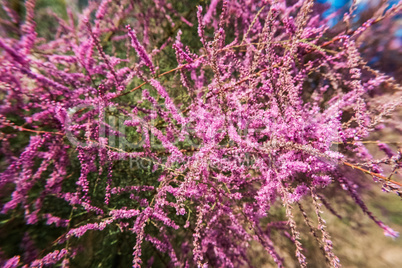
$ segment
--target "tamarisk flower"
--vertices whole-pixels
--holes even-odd
[[[144,60],[145,65],[150,68],[151,71],[154,75],[155,73],[155,68],[149,56],[142,45],[139,42],[136,35],[135,31],[131,29],[132,28],[128,25],[127,24],[126,28],[132,41],[132,45],[135,49],[138,55],[143,62]]]
[[[395,132],[402,130],[398,117],[402,100],[395,70],[390,71],[367,64],[375,55],[395,51],[387,42],[394,37],[381,35],[385,40],[372,43],[367,37],[388,29],[393,33],[397,24],[392,18],[400,12],[400,3],[380,14],[374,13],[365,23],[353,18],[354,6],[344,17],[344,22],[333,28],[327,26],[329,18],[323,18],[323,6],[311,0],[290,1],[214,0],[204,10],[200,5],[185,16],[173,7],[177,5],[164,0],[148,1],[90,1],[82,12],[68,11],[66,20],[57,16],[48,37],[38,36],[40,13],[36,14],[34,1],[27,0],[24,24],[7,3],[3,4],[6,17],[0,26],[0,136],[1,148],[0,204],[5,223],[0,229],[10,241],[23,239],[6,229],[13,224],[23,227],[32,242],[19,253],[7,252],[1,265],[8,267],[29,266],[74,265],[76,255],[85,254],[93,233],[99,232],[103,249],[90,260],[101,265],[112,265],[111,260],[126,258],[119,252],[130,252],[129,261],[135,267],[163,262],[172,267],[241,267],[256,266],[251,252],[257,242],[279,268],[287,266],[288,259],[306,268],[311,261],[303,244],[304,234],[300,225],[305,223],[331,267],[341,267],[321,210],[322,204],[341,220],[341,213],[331,206],[331,192],[347,195],[390,237],[399,235],[370,212],[361,197],[367,183],[364,173],[382,181],[384,190],[400,194],[400,185],[401,153],[396,151],[392,142],[368,140],[372,137],[381,137],[386,131]],[[376,143],[387,157],[377,160],[369,143]],[[56,229],[48,234],[52,241],[38,241],[42,236],[37,233]],[[281,248],[278,238],[290,241],[292,248]],[[291,260],[280,255],[285,251],[295,251]],[[177,7],[193,6],[193,1],[186,0]],[[304,217],[300,222],[294,210],[298,207]],[[309,218],[308,208],[316,214],[315,220]],[[387,10],[383,0],[377,10]]]

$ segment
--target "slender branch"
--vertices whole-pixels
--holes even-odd
[[[374,177],[377,177],[383,180],[397,185],[402,187],[402,183],[397,182],[386,177],[378,173],[375,173],[368,170],[364,169],[360,167],[347,162],[343,162],[344,165],[351,167],[354,169],[357,169],[361,171]]]

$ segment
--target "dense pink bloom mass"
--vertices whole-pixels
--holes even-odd
[[[35,20],[35,1],[27,0],[25,21],[4,0],[3,11],[8,17],[0,27],[0,128],[1,150],[0,201],[2,217],[20,222],[27,232],[23,241],[40,238],[32,234],[42,225],[62,231],[44,247],[31,242],[20,256],[5,250],[0,256],[0,264],[6,267],[39,267],[60,264],[65,268],[87,248],[89,236],[100,232],[104,237],[121,237],[131,247],[133,268],[149,265],[159,256],[172,267],[245,267],[250,265],[250,243],[259,242],[279,268],[286,265],[274,240],[274,230],[293,243],[294,255],[302,268],[309,262],[301,241],[299,224],[307,224],[317,241],[330,267],[340,267],[321,209],[325,207],[337,216],[326,196],[326,190],[345,192],[388,236],[397,237],[397,233],[373,215],[362,200],[361,191],[370,183],[369,174],[385,191],[400,194],[401,181],[396,173],[402,166],[402,151],[384,141],[373,142],[386,156],[377,160],[366,142],[390,130],[400,134],[402,127],[398,118],[402,101],[402,87],[393,76],[397,72],[375,69],[366,63],[372,58],[400,48],[393,43],[401,41],[395,34],[396,15],[400,14],[402,3],[388,8],[384,2],[366,23],[354,24],[353,8],[335,28],[327,27],[329,19],[322,16],[326,6],[311,0],[214,0],[190,10],[189,16],[181,15],[180,7],[164,1],[93,1],[80,13],[68,9],[64,18],[53,15],[57,30],[45,36],[38,35],[39,20]],[[370,38],[383,37],[384,30],[389,41],[370,44]],[[282,208],[282,219],[273,217],[269,212]],[[303,203],[309,203],[314,217],[310,219]],[[198,51],[186,43],[191,35],[191,44],[197,40]],[[305,222],[298,222],[294,213],[302,213]],[[176,56],[174,69],[165,67]]]

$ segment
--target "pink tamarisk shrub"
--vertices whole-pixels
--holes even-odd
[[[337,216],[326,196],[329,191],[344,192],[390,237],[399,235],[369,211],[360,194],[371,183],[364,174],[372,176],[377,188],[400,195],[402,150],[397,147],[399,141],[371,141],[388,130],[401,134],[400,107],[402,101],[401,86],[393,77],[397,72],[372,68],[367,62],[376,56],[401,51],[395,33],[402,5],[389,6],[384,0],[364,23],[356,23],[353,6],[338,25],[331,28],[322,14],[326,7],[311,0],[285,1],[213,0],[209,3],[193,1],[90,1],[82,12],[67,9],[65,18],[49,11],[56,30],[45,36],[39,34],[34,0],[26,0],[24,20],[7,2],[3,1],[0,44],[0,88],[1,170],[0,185],[2,233],[18,227],[21,234],[10,232],[7,242],[1,242],[3,267],[83,266],[136,267],[251,267],[251,243],[258,242],[280,268],[287,266],[275,240],[274,231],[293,244],[292,250],[301,267],[307,267],[308,260],[301,238],[300,224],[306,225],[320,247],[329,267],[341,267],[321,210],[323,206]],[[371,36],[387,30],[387,44],[370,43]],[[367,145],[373,143],[386,154],[382,159],[375,158]],[[274,217],[271,211],[283,209],[283,217]],[[298,212],[304,221],[295,219]],[[96,256],[85,260],[85,254]]]

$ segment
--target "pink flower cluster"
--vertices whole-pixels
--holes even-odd
[[[107,233],[118,226],[118,232],[132,235],[133,267],[153,262],[157,255],[144,260],[143,245],[149,245],[168,257],[172,267],[237,267],[250,265],[249,245],[254,240],[263,247],[279,268],[286,265],[274,240],[273,229],[295,245],[295,256],[301,267],[307,267],[308,260],[305,255],[295,212],[300,213],[318,241],[329,264],[333,267],[341,267],[321,213],[321,205],[339,217],[325,197],[326,189],[346,192],[389,237],[399,235],[370,212],[360,196],[360,187],[369,183],[363,174],[371,175],[386,191],[401,194],[399,177],[384,175],[390,168],[395,175],[402,166],[402,151],[384,142],[374,142],[385,155],[384,159],[375,159],[364,142],[384,130],[402,131],[401,124],[395,119],[402,103],[402,87],[389,73],[369,67],[365,59],[363,41],[386,24],[393,25],[395,15],[401,13],[401,3],[380,14],[376,13],[364,24],[349,29],[351,13],[336,28],[330,28],[322,14],[326,7],[311,0],[222,0],[212,0],[208,6],[193,8],[189,17],[184,16],[165,0],[149,1],[92,1],[80,14],[69,11],[67,20],[58,18],[58,29],[49,40],[37,35],[34,9],[35,1],[27,0],[24,23],[8,5],[2,6],[9,20],[1,23],[12,26],[0,28],[0,136],[3,168],[0,178],[1,213],[6,216],[21,215],[27,228],[43,223],[62,229],[64,234],[48,247],[35,251],[28,261],[16,256],[8,256],[0,263],[5,267],[39,267],[61,263],[65,267],[80,251],[79,241],[85,241],[85,233],[94,231]],[[198,51],[187,45],[185,29],[198,33]],[[279,206],[284,207],[287,220],[270,218],[269,212]],[[308,219],[302,200],[310,200],[312,210],[318,217]],[[176,56],[175,69],[166,70],[167,54]],[[54,209],[58,201],[64,209]],[[378,52],[389,49],[383,45]]]

